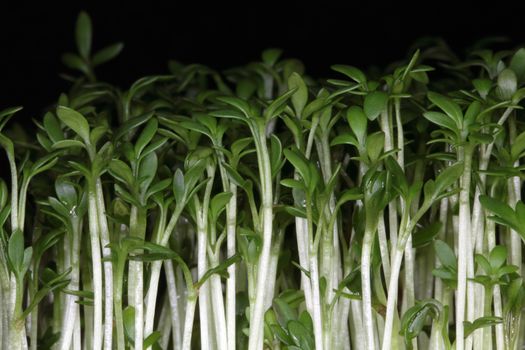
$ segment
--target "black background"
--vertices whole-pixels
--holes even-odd
[[[202,63],[217,69],[239,65],[257,59],[264,48],[277,47],[284,49],[286,56],[300,58],[306,65],[307,73],[320,77],[330,75],[330,64],[341,63],[365,67],[376,65],[384,66],[390,62],[405,57],[411,44],[421,36],[440,36],[461,56],[475,41],[488,36],[505,36],[510,40],[502,47],[511,48],[525,41],[525,5],[521,2],[494,1],[490,4],[460,2],[422,1],[413,4],[398,2],[357,1],[337,2],[318,1],[311,3],[305,1],[255,2],[245,1],[241,6],[225,1],[215,1],[213,5],[197,0],[156,3],[143,1],[139,3],[56,1],[22,2],[4,1],[0,8],[0,109],[15,105],[23,105],[25,109],[18,118],[38,118],[46,106],[55,101],[59,93],[69,86],[58,74],[66,71],[60,60],[61,53],[74,50],[74,25],[78,12],[83,9],[91,15],[94,28],[94,50],[117,41],[125,42],[124,50],[119,58],[97,70],[99,78],[116,84],[124,88],[141,76],[166,72],[166,63],[171,58],[187,63]]]

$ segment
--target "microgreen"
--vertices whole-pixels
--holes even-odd
[[[525,49],[497,52],[486,49],[471,52],[466,61],[452,66],[430,48],[414,53],[383,72],[349,65],[333,65],[335,78],[322,83],[305,74],[304,65],[275,48],[264,51],[259,61],[221,72],[202,65],[170,61],[168,74],[140,78],[130,86],[118,88],[97,79],[95,68],[115,58],[124,47],[120,42],[97,50],[89,15],[80,13],[74,33],[77,52],[64,54],[63,63],[80,74],[69,91],[63,93],[36,122],[35,140],[12,127],[23,110],[19,106],[0,111],[0,145],[7,157],[6,179],[0,181],[0,299],[0,348],[5,349],[198,349],[315,349],[319,350],[346,349],[514,349],[525,341],[522,317],[525,298],[522,245],[525,240],[525,206],[522,196],[525,131],[522,121],[525,92]]]

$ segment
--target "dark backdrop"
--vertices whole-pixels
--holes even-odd
[[[423,36],[438,36],[444,38],[459,55],[477,40],[487,36],[505,36],[510,40],[505,46],[510,48],[525,41],[525,6],[519,2],[495,1],[488,5],[462,2],[424,1],[414,4],[406,4],[396,1],[385,4],[375,1],[350,1],[338,3],[323,1],[298,1],[262,2],[244,1],[244,5],[235,6],[226,1],[217,1],[211,6],[204,1],[172,1],[161,3],[142,1],[138,3],[58,1],[44,1],[23,3],[9,0],[0,4],[0,109],[14,105],[22,105],[26,107],[20,117],[29,119],[38,116],[46,105],[53,101],[68,86],[58,75],[65,70],[60,61],[61,53],[74,49],[73,29],[77,13],[83,9],[91,15],[94,27],[94,48],[98,49],[116,41],[124,41],[125,47],[120,57],[98,70],[98,77],[125,87],[140,76],[166,72],[167,59],[176,59],[188,63],[198,62],[220,69],[257,59],[264,48],[279,47],[284,49],[286,55],[299,58],[305,62],[308,74],[326,76],[332,63],[343,63],[359,66],[382,65],[404,57],[414,40]]]

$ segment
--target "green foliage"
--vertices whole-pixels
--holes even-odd
[[[97,49],[90,17],[83,11],[78,17],[74,33],[76,52],[63,55],[64,64],[81,75],[67,77],[74,82],[36,122],[36,136],[16,123],[21,106],[0,110],[0,145],[6,153],[9,170],[0,182],[0,286],[9,314],[0,320],[0,347],[67,348],[79,333],[86,345],[107,341],[99,347],[136,348],[141,341],[144,348],[159,349],[166,344],[187,349],[205,347],[267,349],[366,348],[356,340],[378,336],[385,348],[411,348],[416,341],[421,348],[428,337],[443,349],[461,348],[460,332],[478,346],[503,338],[510,350],[523,338],[522,320],[525,292],[519,259],[522,247],[514,232],[525,242],[525,205],[522,200],[525,141],[523,102],[525,98],[525,50],[493,52],[481,42],[463,63],[441,42],[429,40],[405,59],[382,70],[334,64],[335,78],[324,82],[308,75],[304,65],[278,49],[265,50],[258,61],[220,72],[203,65],[169,61],[169,74],[142,77],[129,86],[117,87],[97,79],[94,69],[120,55],[122,42]],[[488,332],[474,330],[501,324]],[[452,305],[457,317],[448,317]],[[356,317],[356,304],[364,318]],[[462,314],[475,317],[460,321]],[[24,321],[31,325],[24,334]],[[457,291],[467,285],[464,295]]]

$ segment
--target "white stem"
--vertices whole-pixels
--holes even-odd
[[[392,263],[392,269],[390,278],[389,283],[388,292],[387,307],[385,323],[385,327],[384,331],[383,338],[382,350],[390,350],[392,345],[392,337],[393,323],[394,317],[396,310],[397,294],[399,277],[401,265],[402,262],[404,249],[400,248],[395,250]]]
[[[183,339],[182,350],[191,350],[191,340],[193,328],[193,321],[195,312],[196,302],[196,296],[189,296],[187,302],[186,308],[186,312],[184,324]]]
[[[313,310],[313,325],[316,349],[323,350],[323,326],[322,322],[321,301],[320,292],[319,277],[318,262],[317,255],[311,247],[310,262],[310,269],[312,290]]]
[[[102,347],[103,334],[102,329],[102,301],[103,297],[102,284],[102,267],[99,234],[99,228],[96,195],[96,191],[89,191],[88,196],[88,209],[89,223],[92,264],[94,301],[93,310],[93,329],[92,346],[93,350],[100,350]]]
[[[216,274],[210,277],[210,289],[213,313],[214,324],[215,328],[215,333],[217,336],[216,343],[217,341],[217,349],[224,350],[228,349],[228,344],[226,322],[225,314],[224,299],[222,293],[222,287],[220,277]],[[214,263],[214,267],[218,265],[217,263]]]
[[[458,284],[456,306],[456,350],[465,350],[464,329],[463,323],[465,320],[467,289],[467,279],[469,254],[471,254],[469,249],[471,236],[470,227],[470,200],[469,196],[471,176],[470,161],[471,156],[464,148],[460,148],[458,159],[464,161],[464,170],[460,184],[461,188],[459,198],[459,225],[458,248]]]
[[[233,264],[228,267],[228,278],[226,281],[226,314],[227,332],[228,350],[235,350],[236,346],[236,264]],[[228,203],[227,212],[227,257],[229,258],[235,255],[236,249],[237,199],[237,186],[231,183],[230,190],[232,197]]]
[[[182,347],[182,340],[180,316],[179,311],[178,295],[178,290],[175,278],[173,264],[171,260],[165,260],[164,263],[164,267],[167,284],[168,295],[171,314],[171,322],[173,338],[173,349],[180,350]]]
[[[262,287],[268,282],[267,278],[269,270],[270,259],[272,243],[273,223],[273,195],[271,169],[269,154],[266,144],[266,139],[261,136],[257,143],[259,148],[258,153],[260,168],[260,176],[262,188],[262,234],[263,242],[258,264],[256,286],[257,284],[256,296],[254,306],[251,314],[248,350],[261,350],[263,346],[264,306],[266,289]]]
[[[77,304],[78,296],[68,294],[66,297],[66,304],[64,309],[64,313],[62,325],[61,336],[59,344],[59,349],[64,350],[70,349],[74,336],[74,332],[77,327],[77,322],[79,311],[79,305]],[[79,291],[79,260],[80,238],[80,230],[81,224],[79,224],[78,219],[72,221],[73,230],[72,234],[71,253],[71,268],[72,268],[70,276],[71,280],[68,286],[68,290]]]
[[[404,304],[402,309],[402,313],[414,305],[415,296],[414,279],[414,254],[412,246],[412,236],[408,235],[405,247],[405,268],[404,270],[405,274],[404,299]]]
[[[108,246],[110,242],[108,225],[106,217],[106,213],[103,193],[101,180],[98,178],[96,184],[97,210],[98,215],[100,235],[102,248],[102,255],[105,260],[103,264],[104,270],[105,293],[104,297],[104,350],[112,350],[113,317],[113,271],[111,259],[111,250]]]
[[[374,321],[372,307],[372,302],[371,279],[370,273],[371,265],[371,248],[373,241],[373,233],[368,226],[365,230],[362,246],[361,265],[361,274],[362,296],[363,318],[366,340],[364,349],[371,350],[375,350]]]
[[[142,350],[143,346],[144,336],[144,269],[142,261],[130,261],[128,269],[128,302],[129,306],[133,307],[135,315],[134,322],[134,350]],[[141,208],[136,206],[132,206],[130,214],[130,235],[140,239],[144,239],[146,228],[146,216],[147,212],[145,208]]]
[[[306,218],[295,217],[295,223],[297,244],[298,248],[299,264],[306,270],[308,270],[309,262],[310,261],[308,244],[309,240],[308,224]],[[310,279],[305,273],[301,271],[301,285],[304,292],[306,308],[309,313],[312,314],[313,310],[312,292]]]
[[[202,210],[197,198],[195,198],[197,217],[197,259],[198,279],[202,278],[208,269],[207,254],[207,242],[206,219],[203,214]],[[209,330],[210,324],[209,317],[210,313],[209,298],[209,281],[207,281],[200,287],[199,298],[200,332],[201,332],[201,349],[211,349],[210,328]]]

